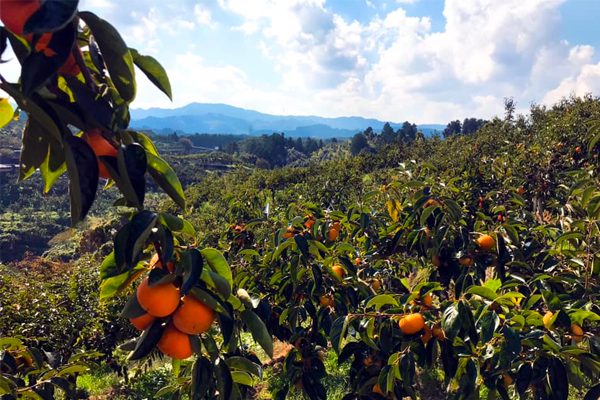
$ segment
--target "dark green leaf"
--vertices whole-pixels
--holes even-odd
[[[21,152],[20,153],[20,166],[19,181],[23,181],[32,175],[41,165],[48,155],[49,149],[49,141],[52,137],[35,118],[29,118],[26,123],[25,128],[23,132]]]
[[[125,259],[126,265],[130,268],[134,266],[137,262],[139,255],[145,246],[147,241],[150,236],[151,232],[155,225],[157,220],[157,214],[147,210],[137,213],[128,224],[130,228],[129,229],[125,249]]]
[[[174,170],[161,158],[151,153],[147,152],[148,166],[148,170],[154,181],[172,198],[175,203],[183,209],[186,207],[185,197],[182,186]]]
[[[210,361],[203,356],[199,356],[194,363],[192,370],[191,395],[191,400],[200,400],[206,398],[210,387],[210,383],[212,380],[212,365]]]
[[[262,379],[262,370],[261,366],[255,363],[244,357],[234,356],[235,357],[230,357],[225,360],[230,369],[234,369],[244,371],[256,376]]]
[[[232,388],[234,383],[232,378],[231,373],[226,363],[220,358],[215,362],[215,373],[217,380],[217,385],[219,392],[219,400],[230,400],[232,396]]]
[[[516,380],[516,385],[517,391],[520,397],[523,397],[531,382],[533,369],[530,363],[524,363],[519,369],[517,373]]]
[[[171,86],[166,72],[162,66],[157,60],[150,56],[140,55],[138,51],[134,49],[130,49],[135,65],[141,70],[156,87],[164,93],[172,100]]]
[[[459,313],[457,305],[452,305],[445,309],[444,311],[442,319],[442,327],[445,334],[448,338],[453,339],[457,335],[460,330],[462,323],[461,319],[459,317]]]
[[[589,390],[586,394],[583,400],[595,400],[600,399],[600,383],[598,384],[597,384],[591,388]]]
[[[244,323],[250,331],[255,341],[258,342],[263,349],[269,357],[273,357],[273,344],[271,336],[268,331],[263,321],[252,311],[248,310],[244,310],[241,314],[241,318]]]
[[[136,346],[133,351],[129,356],[128,359],[132,361],[140,359],[144,357],[150,353],[155,347],[158,343],[162,335],[164,330],[163,321],[160,319],[156,319],[149,328],[145,330],[138,340]]]
[[[127,102],[131,102],[135,97],[136,86],[135,85],[135,77],[133,63],[133,59],[129,50],[119,33],[115,28],[106,21],[89,12],[80,12],[79,15],[91,30],[101,52],[112,80],[120,95]]]
[[[569,396],[569,385],[567,377],[567,371],[563,363],[560,359],[556,358],[552,358],[550,361],[550,365],[548,369],[548,381],[550,385],[551,392],[550,397],[551,400],[567,400]]]
[[[213,248],[206,248],[201,251],[201,255],[206,261],[210,269],[225,279],[231,287],[233,284],[233,278],[231,270],[225,258],[222,253],[217,250]]]
[[[69,178],[69,189],[71,208],[71,220],[73,226],[85,217],[94,201],[98,183],[98,172],[96,156],[91,148],[83,139],[73,136],[65,136],[65,153]]]
[[[204,303],[209,307],[215,311],[226,316],[227,318],[231,318],[231,315],[227,309],[212,295],[206,291],[201,289],[197,287],[193,287],[190,292],[192,296],[193,296]]]
[[[183,282],[180,291],[182,296],[186,295],[192,288],[193,286],[197,284],[201,276],[203,267],[203,261],[201,253],[196,249],[192,249],[183,253],[184,267],[184,271]]]
[[[120,315],[125,318],[135,318],[146,314],[146,311],[142,308],[137,299],[137,296],[134,292],[129,298],[127,302],[121,312]]]
[[[114,110],[108,101],[95,93],[75,77],[71,76],[64,76],[72,92],[78,106],[83,110],[82,117],[87,129],[98,128],[107,130],[111,128]]]

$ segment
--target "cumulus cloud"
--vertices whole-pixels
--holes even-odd
[[[82,0],[82,9],[91,8],[118,27],[129,44],[143,52],[154,54],[165,66],[171,77],[176,107],[192,101],[220,101],[272,113],[315,114],[330,116],[356,114],[394,121],[443,122],[468,116],[489,117],[503,112],[503,97],[513,97],[523,109],[533,102],[551,103],[566,95],[600,92],[600,61],[594,48],[584,43],[569,43],[562,39],[560,6],[565,0],[445,0],[443,12],[443,29],[432,30],[432,19],[441,16],[415,16],[410,14],[412,0],[399,0],[378,3],[368,0],[361,7],[377,4],[372,18],[358,22],[343,16],[325,0],[210,0],[200,3],[194,0],[167,2],[160,0],[129,0],[126,4],[112,0]],[[204,57],[196,51],[196,39],[204,41],[208,32],[242,42],[255,50],[255,57],[268,62],[273,73],[268,82],[255,80],[256,66],[247,68],[247,59]],[[141,76],[141,88],[135,106],[165,105]],[[223,47],[223,54],[230,52],[227,47]]]
[[[401,3],[413,1],[396,1],[397,7],[367,23],[346,20],[319,0],[263,0],[252,2],[237,0],[219,0],[223,8],[242,17],[241,30],[250,35],[257,35],[262,38],[261,50],[275,62],[284,83],[284,89],[310,93],[316,107],[333,115],[352,113],[365,114],[393,120],[409,118],[419,121],[441,121],[473,115],[488,117],[502,112],[504,97],[514,97],[525,108],[531,102],[547,101],[561,95],[595,89],[598,65],[593,64],[594,50],[591,46],[573,46],[558,37],[560,18],[559,7],[564,0],[509,0],[500,2],[493,0],[446,0],[443,13],[445,25],[441,32],[432,32],[430,18],[409,16]]]

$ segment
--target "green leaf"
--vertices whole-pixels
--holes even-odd
[[[235,383],[251,387],[254,386],[254,382],[251,376],[251,375],[246,372],[242,371],[231,371],[231,375],[233,380]]]
[[[128,223],[129,229],[124,248],[124,259],[127,267],[132,268],[137,262],[139,255],[145,246],[148,239],[158,219],[157,214],[147,210],[145,210],[134,215],[130,222]],[[117,253],[117,248],[115,245],[115,251],[116,259],[119,261],[120,257]]]
[[[102,281],[100,285],[100,292],[99,296],[100,300],[105,300],[118,294],[122,290],[134,279],[141,273],[145,271],[145,268],[135,268],[135,269],[120,274],[115,276],[110,277]]]
[[[129,298],[126,304],[121,311],[120,316],[126,318],[136,318],[146,314],[146,311],[142,308],[137,299],[136,292],[129,297]]]
[[[160,213],[159,218],[162,224],[172,231],[176,232],[180,232],[184,234],[188,235],[192,237],[195,236],[195,230],[193,226],[186,219],[180,218],[168,213]]]
[[[444,310],[442,320],[442,327],[445,333],[448,338],[453,339],[457,335],[460,330],[462,323],[461,319],[459,317],[459,313],[457,305],[453,304]]]
[[[493,290],[487,287],[479,286],[472,286],[465,292],[469,294],[474,294],[482,297],[491,301],[495,300],[498,296]]]
[[[48,151],[43,163],[39,166],[44,183],[44,193],[48,193],[56,181],[67,169],[67,165],[65,159],[65,152],[62,146],[52,139],[49,143]]]
[[[217,386],[219,393],[219,400],[231,400],[234,383],[229,369],[225,362],[220,358],[215,361],[215,373],[217,380]]]
[[[164,93],[172,100],[171,87],[168,76],[165,70],[157,60],[150,56],[144,55],[140,55],[136,49],[130,49],[134,63],[148,78],[156,87]]]
[[[201,279],[210,286],[214,289],[221,295],[223,299],[228,299],[231,295],[231,286],[227,280],[217,273],[216,273],[205,268],[202,271]]]
[[[233,279],[232,272],[225,258],[222,253],[217,250],[213,248],[206,248],[200,251],[202,256],[203,256],[211,270],[213,271],[222,277],[228,282],[230,286],[233,286]]]
[[[209,390],[212,376],[212,363],[205,356],[199,356],[194,363],[192,370],[191,395],[191,400],[200,400],[206,398]]]
[[[261,380],[263,375],[261,365],[255,363],[244,357],[237,356],[233,356],[226,359],[225,361],[230,368],[230,369],[244,371],[251,374],[256,376]]]
[[[182,296],[186,295],[192,288],[195,285],[199,282],[202,273],[203,265],[203,261],[201,253],[195,248],[184,252],[182,256],[184,268],[183,282],[181,286],[180,291]]]
[[[248,310],[244,310],[241,314],[241,318],[244,323],[250,331],[255,341],[258,342],[265,352],[272,358],[273,356],[273,344],[271,336],[268,331],[263,321],[252,311]]]
[[[9,103],[8,98],[0,98],[0,128],[2,128],[12,121],[12,120],[14,116],[14,111],[12,105]]]
[[[160,157],[151,153],[146,150],[146,152],[148,163],[148,171],[154,180],[173,200],[173,201],[183,209],[187,208],[186,207],[185,195],[181,184],[174,170]]]
[[[98,170],[96,157],[90,146],[81,138],[74,136],[65,136],[65,153],[67,168],[69,175],[69,190],[71,209],[71,223],[74,225],[84,219],[95,199],[98,182]]]
[[[19,182],[29,178],[41,165],[47,158],[49,151],[49,139],[48,134],[40,123],[35,119],[29,118],[26,123],[23,133],[21,150],[20,155],[20,165]]]
[[[548,369],[548,381],[550,385],[551,392],[550,397],[551,400],[567,400],[569,396],[569,383],[567,377],[567,371],[563,363],[560,359],[556,358],[552,358],[550,361],[550,365]]]
[[[109,23],[90,12],[80,12],[79,15],[90,28],[105,61],[107,69],[114,84],[122,99],[129,103],[135,98],[136,87],[134,67],[132,55],[118,31]]]
[[[62,133],[57,125],[55,120],[50,116],[42,105],[38,104],[39,97],[35,97],[30,99],[23,96],[17,85],[12,84],[5,82],[0,82],[0,88],[9,94],[18,103],[19,107],[28,113],[29,118],[37,119],[38,121],[54,138],[58,142],[62,142]]]
[[[345,337],[349,322],[350,322],[350,318],[347,314],[347,316],[343,316],[339,317],[333,322],[332,327],[330,333],[330,339],[333,347],[335,351],[339,354],[341,344]]]
[[[79,0],[54,0],[52,1],[46,1],[41,3],[41,7],[38,8],[36,12],[32,14],[24,25],[23,32],[25,35],[31,33],[38,33],[42,34],[48,32],[54,32],[66,26],[73,18],[77,10]]]
[[[374,306],[376,310],[380,310],[384,305],[390,305],[396,307],[400,306],[395,298],[391,295],[387,294],[382,294],[374,297],[369,300],[365,306],[367,308]]]
[[[128,360],[132,361],[141,359],[150,353],[155,347],[158,343],[162,335],[165,328],[163,325],[162,319],[157,318],[148,329],[146,329],[137,341],[136,345],[134,349],[128,357]]]
[[[191,295],[198,299],[216,312],[224,315],[229,318],[231,318],[231,315],[227,309],[221,305],[218,300],[209,293],[197,287],[193,287],[191,290]]]

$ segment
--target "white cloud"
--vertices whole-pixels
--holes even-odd
[[[91,8],[118,27],[129,44],[144,53],[154,54],[166,67],[171,79],[176,107],[192,101],[223,102],[274,113],[315,114],[330,116],[356,114],[394,121],[441,122],[470,116],[489,117],[503,112],[503,97],[513,97],[522,108],[533,102],[549,103],[571,94],[600,93],[600,61],[594,48],[584,43],[569,43],[561,39],[560,7],[564,0],[446,0],[443,11],[444,25],[442,30],[432,31],[432,16],[417,17],[410,15],[404,5],[415,1],[376,2],[365,0],[364,8],[376,5],[379,11],[370,21],[362,22],[342,17],[323,0],[208,0],[201,3],[194,0],[167,2],[163,0],[129,0],[126,7],[113,0],[82,0],[82,9]],[[238,40],[256,51],[256,57],[268,59],[273,75],[258,82],[247,57],[236,59],[195,53],[197,38],[200,42],[221,33],[230,40]],[[140,73],[140,89],[135,106],[167,105]],[[223,47],[223,54],[232,51],[227,47]]]
[[[205,8],[198,4],[196,4],[193,10],[196,21],[199,25],[203,26],[207,26],[215,29],[217,25],[215,21],[213,20],[211,11],[209,9]]]
[[[523,106],[565,94],[596,89],[595,78],[599,65],[593,64],[594,48],[583,45],[573,46],[558,37],[560,18],[559,7],[564,0],[505,0],[446,0],[444,8],[445,26],[442,32],[432,32],[430,17],[410,17],[403,8],[396,8],[364,24],[346,20],[318,0],[253,1],[219,0],[223,8],[242,17],[241,30],[247,34],[262,37],[260,50],[274,61],[283,81],[282,92],[312,97],[315,110],[331,115],[362,114],[391,120],[410,119],[420,122],[442,121],[469,116],[489,117],[503,112],[503,97],[513,97]],[[546,95],[552,89],[553,96]]]

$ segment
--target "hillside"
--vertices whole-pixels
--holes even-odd
[[[285,392],[290,399],[302,399],[301,389],[284,383],[303,373],[323,398],[341,400],[346,393],[370,392],[386,361],[406,351],[406,362],[415,372],[415,384],[423,400],[451,399],[450,391],[478,393],[480,397],[505,387],[531,394],[569,387],[562,399],[574,400],[594,391],[600,372],[596,366],[600,350],[598,290],[600,282],[598,219],[600,196],[598,191],[600,100],[568,99],[551,108],[533,107],[529,115],[494,119],[472,135],[425,138],[389,145],[376,133],[368,141],[369,150],[352,157],[349,142],[331,143],[313,154],[306,166],[263,169],[240,163],[227,173],[200,170],[201,155],[172,155],[168,159],[185,183],[189,209],[184,218],[196,229],[188,240],[203,248],[219,249],[232,269],[235,287],[246,289],[277,348],[273,361],[245,331],[233,356],[248,359],[264,370],[259,386],[246,389],[246,398],[275,398]],[[175,391],[177,379],[189,379],[189,371],[183,368],[177,377],[162,367],[141,372],[145,364],[130,364],[116,346],[138,335],[126,318],[110,319],[127,302],[124,296],[113,297],[101,308],[97,298],[114,289],[99,278],[97,267],[113,245],[110,239],[118,222],[109,203],[115,192],[102,192],[87,226],[58,235],[43,258],[33,257],[0,266],[1,282],[8,288],[30,287],[36,290],[9,290],[2,299],[7,311],[0,316],[0,332],[4,335],[35,334],[46,336],[40,348],[66,359],[77,351],[102,351],[105,369],[94,369],[76,382],[80,391],[121,399],[149,397],[161,387]],[[14,196],[10,211],[31,214],[33,209],[67,203],[64,180],[49,201],[31,189],[35,181],[25,183],[27,190]],[[575,377],[565,374],[559,377],[549,368],[539,372],[554,379],[534,382],[520,374],[522,367],[550,362],[556,367],[577,371],[586,359],[590,365]],[[415,334],[401,333],[398,324],[384,323],[408,312],[425,314],[427,325]],[[180,209],[170,200],[153,192],[149,202],[160,212],[180,213]],[[36,228],[35,224],[12,224],[13,235],[32,233]],[[144,379],[118,380],[123,368],[135,368]],[[71,314],[82,307],[99,310],[88,318],[73,320]],[[315,371],[292,365],[294,357],[311,360],[319,369]],[[461,358],[479,369],[471,374],[456,366]],[[454,376],[466,384],[455,388],[444,383],[445,376]],[[16,320],[10,317],[24,303],[34,304]],[[223,294],[210,287],[218,301],[230,307]],[[465,343],[474,350],[471,355],[458,356]],[[495,247],[475,240],[489,234]],[[281,377],[282,361],[289,363],[291,372]],[[52,301],[38,301],[35,293],[46,293]],[[516,357],[507,346],[508,341],[521,352]],[[397,380],[399,397],[408,391]],[[387,328],[394,341],[384,339]],[[475,378],[487,383],[478,388]],[[350,328],[341,328],[346,319]]]
[[[184,133],[219,133],[256,135],[283,132],[292,137],[338,138],[351,137],[356,133],[371,127],[375,130],[381,130],[386,121],[357,117],[349,117],[327,118],[315,116],[283,116],[267,114],[223,104],[214,104],[192,103],[180,108],[168,109],[153,108],[149,109],[131,109],[132,127],[139,129],[147,129],[162,133],[177,131]],[[429,124],[418,126],[424,134],[431,134],[444,129],[444,125]],[[395,129],[401,128],[402,123],[389,123]]]

